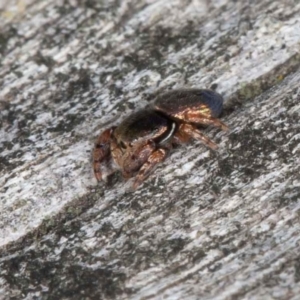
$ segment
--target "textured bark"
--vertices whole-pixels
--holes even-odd
[[[300,54],[300,2],[289,0],[232,1],[228,0],[119,1],[73,0],[0,1],[0,275],[0,299],[280,299],[300,299],[300,130],[299,117],[300,107]],[[231,127],[228,133],[210,127],[203,131],[220,145],[219,149],[213,152],[197,141],[175,149],[170,156],[137,191],[131,193],[119,174],[115,174],[107,185],[94,181],[91,165],[91,152],[95,137],[104,129],[116,124],[124,117],[148,104],[157,92],[181,87],[214,88],[227,99],[222,120]]]

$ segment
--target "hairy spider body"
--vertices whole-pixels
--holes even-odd
[[[176,90],[168,92],[158,96],[150,107],[136,112],[127,117],[116,127],[109,128],[99,135],[93,152],[94,168],[95,177],[99,181],[103,179],[103,174],[107,175],[116,170],[111,164],[112,160],[126,179],[135,176],[135,180],[133,184],[134,189],[144,181],[158,164],[163,161],[173,146],[172,145],[186,142],[193,138],[201,141],[212,149],[216,149],[217,145],[201,132],[198,125],[213,125],[227,131],[228,127],[217,118],[223,110],[223,100],[222,96],[215,92],[210,90],[200,89],[188,89],[184,90]]]

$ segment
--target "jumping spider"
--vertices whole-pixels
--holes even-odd
[[[108,175],[112,173],[117,169],[121,171],[125,179],[135,176],[133,187],[135,189],[148,177],[157,165],[165,159],[167,155],[174,145],[186,142],[192,138],[201,141],[213,150],[218,146],[200,131],[199,125],[213,125],[227,131],[228,127],[217,118],[221,114],[223,107],[223,99],[221,95],[211,90],[201,89],[185,89],[183,90],[175,90],[159,95],[150,107],[143,109],[132,114],[122,121],[118,126],[107,129],[98,136],[93,153],[93,165],[95,177],[98,181],[102,180],[104,174]]]

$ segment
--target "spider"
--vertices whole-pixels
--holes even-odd
[[[105,130],[97,138],[93,152],[93,165],[95,177],[99,181],[110,174],[119,169],[126,180],[134,176],[133,189],[136,189],[152,172],[158,164],[164,160],[174,145],[187,142],[191,139],[199,140],[212,149],[216,149],[217,145],[200,131],[199,125],[213,125],[223,130],[228,130],[227,126],[217,118],[221,114],[223,107],[223,97],[219,94],[211,90],[205,89],[182,89],[175,90],[159,95],[149,107],[138,111],[130,115],[126,118],[117,126]]]

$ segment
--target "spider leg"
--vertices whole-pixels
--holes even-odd
[[[164,160],[167,155],[169,151],[169,149],[159,148],[153,152],[148,158],[146,162],[143,164],[135,178],[133,185],[133,189],[135,190],[151,173],[157,165],[158,164]]]
[[[113,171],[110,166],[111,160],[110,142],[112,133],[113,133],[114,127],[113,127],[106,130],[98,136],[97,140],[96,140],[93,152],[93,164],[94,174],[97,180],[100,181],[103,179],[103,173],[102,168],[103,166],[106,170],[105,175],[109,175]]]
[[[184,123],[179,126],[179,129],[177,134],[183,136],[188,136],[197,140],[199,140],[212,149],[217,149],[218,147],[215,143],[200,131],[196,126],[191,124]]]
[[[221,121],[217,118],[211,116],[210,111],[208,110],[202,109],[204,110],[196,111],[189,111],[185,114],[185,118],[187,122],[189,122],[201,125],[212,125],[216,127],[218,127],[225,131],[229,130],[228,126]]]
[[[186,133],[182,130],[180,130],[180,126],[179,128],[176,132],[173,137],[172,143],[177,144],[185,143],[187,142],[191,139],[191,135],[190,135]]]

